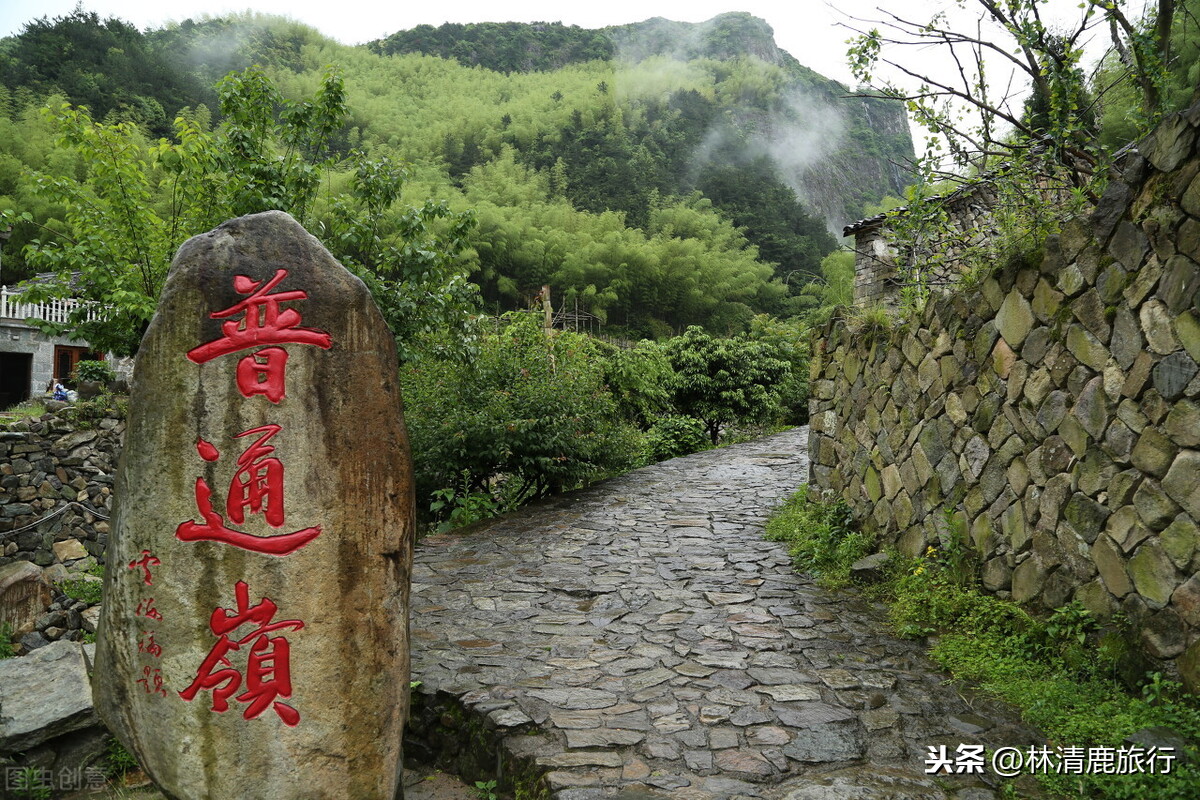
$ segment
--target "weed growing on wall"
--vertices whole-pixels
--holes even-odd
[[[785,542],[797,568],[813,574],[822,586],[833,588],[847,585],[850,581],[850,568],[853,563],[872,551],[874,538],[852,529],[849,508],[843,503],[822,503],[809,498],[807,485],[800,487],[785,503],[767,524],[766,536],[769,540]]]
[[[1020,709],[1025,720],[1039,729],[1057,746],[1119,747],[1126,737],[1146,728],[1165,726],[1191,743],[1190,757],[1195,760],[1200,739],[1200,707],[1193,696],[1186,700],[1178,685],[1149,676],[1155,700],[1131,695],[1117,677],[1117,660],[1124,646],[1120,637],[1099,637],[1097,622],[1078,602],[1058,609],[1045,619],[1036,617],[1013,602],[983,594],[972,582],[954,574],[950,557],[932,547],[923,558],[909,561],[898,560],[887,589],[891,620],[903,636],[939,635],[929,655],[957,679],[967,681]],[[1171,775],[1044,775],[1038,777],[1055,796],[1086,798],[1164,800],[1200,797],[1200,772],[1180,754]]]
[[[1019,708],[1025,720],[1042,731],[1054,747],[1120,747],[1129,736],[1150,728],[1183,744],[1169,774],[1097,775],[1038,775],[1045,789],[1054,797],[1108,800],[1192,800],[1200,796],[1200,701],[1157,672],[1146,677],[1138,692],[1131,693],[1119,677],[1118,662],[1128,646],[1128,632],[1102,634],[1095,618],[1079,603],[1068,604],[1043,618],[1013,602],[980,592],[973,572],[964,569],[959,544],[953,535],[913,560],[891,552],[886,580],[870,590],[887,601],[890,621],[901,637],[937,636],[929,655],[955,677]],[[870,551],[872,542],[854,530],[845,504],[825,504],[809,499],[807,487],[802,487],[767,524],[767,539],[787,542],[797,569],[814,573],[824,586],[843,586],[850,582],[849,565]]]
[[[15,650],[12,643],[12,637],[13,631],[11,625],[5,623],[0,625],[0,659],[10,658],[15,656]]]

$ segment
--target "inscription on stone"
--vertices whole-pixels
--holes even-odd
[[[407,606],[413,531],[411,469],[402,419],[393,339],[366,288],[287,214],[269,212],[235,219],[184,244],[175,259],[158,310],[141,345],[133,383],[129,427],[116,486],[116,502],[93,681],[98,711],[165,793],[174,798],[399,798],[402,738],[408,687]]]

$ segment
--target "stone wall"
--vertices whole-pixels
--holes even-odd
[[[102,559],[107,539],[114,471],[125,426],[124,419],[115,412],[82,426],[53,411],[39,418],[26,419],[0,427],[0,567],[13,561],[29,561],[43,567],[76,562],[89,558]]]
[[[973,547],[985,589],[1051,610],[1076,600],[1103,617],[1121,609],[1133,623],[1148,654],[1178,667],[1192,691],[1200,691],[1200,361],[1200,117],[1199,106],[1166,120],[1125,163],[1125,180],[1112,183],[1092,215],[1072,221],[1047,242],[1041,263],[1002,270],[971,291],[935,298],[919,317],[886,332],[852,331],[847,321],[833,320],[825,330],[813,362],[810,448],[812,485],[847,501],[864,527],[878,533],[878,542],[915,555],[959,532]]]

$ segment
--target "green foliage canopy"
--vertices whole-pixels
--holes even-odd
[[[637,456],[636,432],[620,419],[617,407],[605,384],[598,355],[588,337],[570,332],[546,336],[537,314],[509,314],[481,337],[476,354],[470,359],[425,359],[409,364],[400,375],[406,401],[406,420],[415,460],[418,497],[428,497],[436,488],[465,484],[466,491],[503,493],[511,505],[546,495],[630,467]]]
[[[722,426],[737,420],[767,420],[779,407],[779,383],[791,372],[788,363],[775,357],[768,345],[743,339],[713,337],[697,326],[690,326],[683,335],[667,341],[664,346],[675,373],[670,384],[674,404],[683,414],[702,420],[713,444],[717,444]]]
[[[341,75],[328,69],[310,100],[286,101],[263,71],[254,68],[227,76],[217,87],[225,122],[215,132],[208,129],[205,111],[183,113],[175,120],[176,140],[149,144],[133,124],[93,122],[86,110],[63,104],[46,112],[59,136],[59,146],[76,157],[73,170],[36,171],[29,175],[36,193],[63,208],[65,227],[38,222],[30,211],[6,215],[47,234],[25,246],[25,261],[49,274],[26,290],[25,297],[34,303],[54,298],[82,298],[67,323],[42,323],[44,328],[85,339],[98,348],[120,354],[134,353],[155,308],[172,257],[183,241],[232,217],[278,208],[319,229],[328,223],[330,249],[367,280],[405,346],[420,332],[460,321],[475,302],[458,259],[474,219],[435,202],[396,211],[405,173],[358,154],[350,192],[332,197],[327,220],[312,218],[322,177],[336,164],[328,145],[348,113]]]

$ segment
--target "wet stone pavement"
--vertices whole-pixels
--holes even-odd
[[[413,678],[422,681],[417,692],[449,692],[497,733],[509,753],[535,760],[556,800],[753,797],[798,800],[873,798],[984,800],[998,796],[990,775],[925,776],[924,768],[929,746],[971,744],[1020,747],[1040,740],[1006,708],[960,692],[924,657],[921,645],[892,637],[879,611],[848,592],[829,593],[793,570],[783,545],[762,540],[763,525],[771,510],[807,478],[806,427],[762,439],[661,463],[467,530],[428,537],[417,548],[413,576]]]

